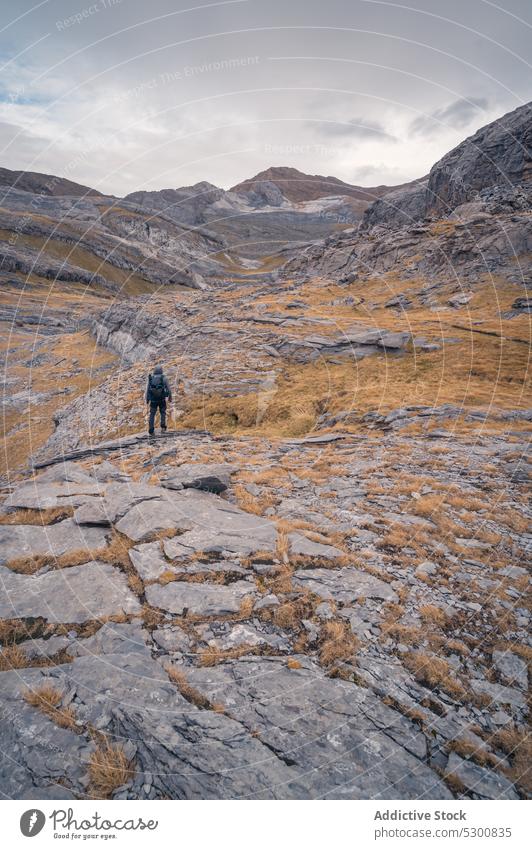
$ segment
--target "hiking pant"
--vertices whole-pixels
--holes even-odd
[[[150,401],[149,426],[149,432],[153,434],[155,423],[155,418],[157,410],[159,408],[160,416],[160,424],[162,429],[166,429],[166,400],[164,399],[158,402]]]

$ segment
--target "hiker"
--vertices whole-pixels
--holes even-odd
[[[154,368],[153,374],[149,373],[146,394],[146,403],[150,405],[149,422],[149,435],[154,435],[155,417],[158,408],[160,414],[160,425],[163,432],[167,430],[166,417],[166,400],[172,401],[172,394],[167,380],[163,372],[163,367],[159,365]]]

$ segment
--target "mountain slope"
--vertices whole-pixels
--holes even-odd
[[[532,248],[532,199],[531,164],[532,104],[527,104],[485,127],[459,145],[434,165],[426,179],[389,193],[376,201],[366,210],[359,231],[338,234],[321,243],[309,247],[284,268],[287,275],[319,274],[337,279],[363,281],[379,275],[393,273],[406,280],[420,277],[449,285],[475,285],[487,275],[500,275],[502,279],[524,284],[530,275]]]
[[[295,168],[287,167],[270,167],[251,178],[231,187],[230,192],[243,193],[257,191],[262,183],[274,183],[288,200],[298,203],[334,195],[347,196],[369,202],[389,191],[390,187],[382,186],[366,188],[349,184],[335,177],[316,175],[308,175]]]
[[[478,198],[479,193],[496,186],[510,194],[513,186],[530,184],[532,180],[532,103],[528,103],[485,126],[448,153],[432,167],[427,179],[417,184],[397,190],[378,201],[369,208],[365,216],[363,226],[368,228],[376,224],[383,224],[394,227],[432,216],[438,218],[447,216],[459,205]]]
[[[12,187],[22,191],[53,197],[64,196],[76,197],[99,196],[100,192],[88,187],[58,176],[28,171],[14,171],[0,167],[0,198],[3,194],[1,189]]]

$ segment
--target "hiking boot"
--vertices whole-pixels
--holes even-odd
[[[154,430],[149,430],[148,434],[150,435],[148,436],[154,436]]]
[[[161,431],[164,432],[168,429],[167,428],[166,426],[162,427],[161,426]]]

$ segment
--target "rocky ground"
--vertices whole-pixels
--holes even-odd
[[[270,441],[182,432],[149,442],[140,435],[92,447],[76,461],[56,462],[19,484],[6,499],[0,534],[4,595],[2,603],[2,793],[12,798],[69,798],[110,795],[114,798],[518,798],[527,794],[526,755],[528,576],[523,567],[529,545],[524,467],[518,461],[526,434],[488,443],[440,430],[406,438],[400,431],[359,436],[336,434]],[[221,496],[188,487],[193,480],[213,474],[228,487]]]

